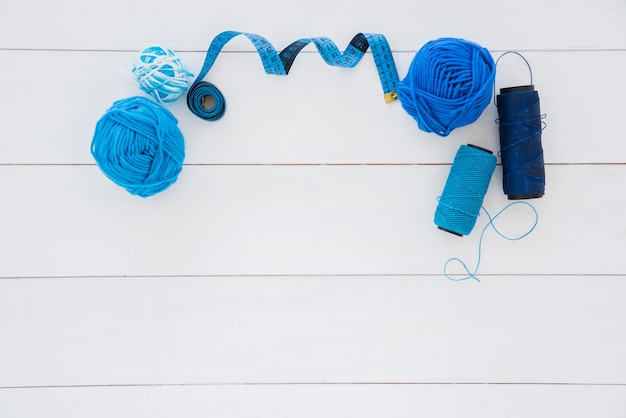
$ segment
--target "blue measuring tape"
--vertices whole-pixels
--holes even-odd
[[[210,83],[202,81],[214,64],[219,54],[223,48],[230,40],[239,35],[243,35],[249,39],[257,50],[262,62],[266,74],[283,75],[288,74],[295,59],[301,50],[310,43],[313,43],[326,63],[333,66],[352,68],[356,66],[369,48],[372,52],[384,93],[385,102],[389,103],[398,99],[397,86],[399,82],[399,78],[391,50],[386,39],[382,34],[360,33],[354,36],[343,53],[338,48],[333,41],[326,37],[306,38],[299,39],[289,45],[279,53],[268,40],[257,34],[233,31],[225,31],[216,36],[209,47],[203,66],[188,93],[187,102],[189,109],[197,116],[208,121],[214,121],[220,119],[225,113],[226,103],[223,96],[217,87]]]

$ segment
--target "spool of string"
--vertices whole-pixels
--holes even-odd
[[[470,145],[462,145],[456,154],[434,216],[434,223],[441,229],[460,236],[468,235],[474,227],[492,176],[496,166],[496,158],[490,151]]]
[[[475,268],[472,272],[461,259],[455,257],[447,260],[444,266],[444,274],[449,280],[458,281],[470,279],[480,281],[476,275],[480,265],[483,239],[486,230],[490,227],[504,239],[514,241],[524,238],[534,230],[538,222],[538,214],[534,207],[528,203],[521,201],[511,203],[499,211],[493,218],[482,205],[491,178],[496,166],[496,158],[490,151],[470,145],[466,146],[461,146],[456,155],[437,208],[435,215],[435,224],[441,229],[460,236],[467,235],[473,230],[480,211],[483,210],[487,216],[489,221],[483,228],[479,238],[477,263]],[[534,215],[534,222],[528,230],[517,236],[512,236],[502,233],[493,222],[513,205],[524,205],[529,207]],[[454,262],[459,263],[466,273],[460,277],[451,275],[448,271],[449,265]]]
[[[495,72],[495,64],[488,50],[473,42],[456,38],[442,38],[427,42],[416,54],[411,64],[407,76],[399,83],[398,96],[405,111],[416,120],[419,128],[426,132],[432,132],[444,137],[450,134],[453,129],[470,124],[477,120],[491,101]]]
[[[132,72],[135,76],[141,90],[148,94],[160,103],[169,103],[176,100],[187,91],[189,83],[188,78],[194,75],[187,70],[182,60],[169,48],[157,45],[153,45],[148,47],[142,51],[140,55],[133,64]]]
[[[512,200],[521,199],[540,198],[545,194],[545,170],[542,144],[543,116],[540,110],[540,102],[538,93],[535,89],[532,80],[532,70],[525,58],[517,53],[524,60],[530,71],[531,79],[530,84],[500,89],[496,103],[499,117],[498,121],[503,171],[503,185],[504,193]],[[499,57],[498,61],[505,55],[512,52],[507,52]]]
[[[100,170],[113,182],[126,189],[129,193],[143,197],[151,196],[166,189],[176,181],[181,170],[185,154],[183,136],[177,125],[177,120],[165,107],[147,98],[136,96],[116,101],[97,122],[91,145],[91,152]]]

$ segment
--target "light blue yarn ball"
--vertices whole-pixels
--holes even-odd
[[[182,169],[185,153],[183,136],[177,125],[177,119],[163,106],[147,98],[137,96],[117,101],[110,107],[97,123],[91,145],[91,152],[99,168],[110,180],[126,189],[129,193],[143,197],[151,196],[166,189],[176,181]]]
[[[493,58],[488,50],[475,43],[457,38],[441,38],[427,43],[418,51],[412,62],[407,75],[399,84],[398,92],[401,103],[406,112],[416,120],[420,129],[426,132],[433,132],[445,138],[453,129],[470,124],[478,119],[491,100],[496,68]]]
[[[139,85],[140,89],[151,96],[160,103],[169,103],[176,100],[187,91],[189,84],[189,77],[193,77],[193,74],[187,71],[186,67],[182,60],[169,48],[157,45],[153,45],[143,50],[140,55],[133,64],[132,71],[136,78]]]

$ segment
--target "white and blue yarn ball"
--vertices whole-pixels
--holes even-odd
[[[189,72],[181,59],[169,48],[157,45],[153,45],[144,49],[133,64],[132,71],[136,78],[141,90],[153,97],[158,103],[170,103],[176,100],[187,91],[189,84],[189,77],[193,77],[193,74]]]

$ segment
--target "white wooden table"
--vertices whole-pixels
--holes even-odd
[[[504,2],[495,0],[418,2],[395,1],[291,3],[278,0],[254,1],[15,1],[0,3],[0,372],[0,418],[136,417],[626,417],[626,145],[622,127],[626,114],[626,2],[621,0]],[[522,52],[531,64],[547,124],[543,137],[547,178],[546,197],[532,201],[541,218],[534,233],[515,243],[486,232],[478,281],[451,282],[442,275],[445,260],[457,256],[474,266],[484,214],[471,235],[461,238],[437,230],[432,218],[456,149],[467,142],[498,151],[497,112],[492,104],[476,123],[456,130],[446,139],[422,132],[397,103],[385,105],[370,53],[354,70],[326,66],[312,46],[303,50],[288,77],[266,76],[250,43],[244,38],[231,41],[207,78],[225,93],[229,112],[217,123],[205,123],[189,113],[183,99],[170,106],[187,141],[185,165],[178,181],[167,191],[146,199],[132,196],[103,176],[88,152],[96,121],[115,100],[142,94],[126,76],[139,50],[156,42],[172,47],[197,74],[211,39],[225,29],[263,34],[279,49],[299,37],[328,36],[342,48],[360,31],[386,34],[402,78],[417,50],[427,41],[445,36],[465,38],[487,47],[495,57],[510,49]],[[506,59],[498,66],[497,87],[527,83],[527,69],[518,61]],[[494,212],[507,205],[498,165],[483,205]],[[521,231],[532,221],[526,212],[513,210],[498,223],[504,231]]]

